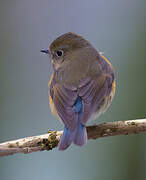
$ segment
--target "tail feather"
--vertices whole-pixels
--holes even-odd
[[[74,138],[75,134],[74,130],[73,132],[69,131],[71,130],[65,127],[64,128],[63,134],[59,143],[58,148],[60,150],[64,150],[68,148],[71,144]]]
[[[87,134],[86,127],[84,126],[80,123],[77,128],[77,130],[74,138],[73,143],[79,146],[82,146],[87,143]]]
[[[81,146],[87,143],[87,134],[86,127],[82,124],[80,120],[82,115],[83,107],[82,101],[81,97],[78,97],[75,104],[75,112],[78,113],[78,122],[76,130],[76,132],[73,142],[75,144]]]
[[[78,122],[76,128],[72,131],[69,129],[65,127],[64,130],[64,131],[58,146],[59,150],[64,150],[68,148],[71,144],[72,142],[77,145],[80,146],[81,146],[87,143],[87,133],[86,128],[80,121],[82,114],[83,107],[82,103],[82,99],[79,97],[78,97],[75,103],[75,113],[79,114],[78,115]]]
[[[69,131],[71,130],[65,127],[64,130],[64,131],[58,146],[58,149],[63,151],[64,150],[68,148],[71,144],[72,142],[77,145],[80,146],[81,146],[87,143],[87,136],[86,127],[84,126],[80,123],[74,131]]]

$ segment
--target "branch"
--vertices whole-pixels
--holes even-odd
[[[56,148],[61,137],[62,133],[62,131],[48,131],[48,133],[43,135],[28,137],[21,139],[5,142],[0,144],[0,156],[13,155],[11,154],[20,153],[25,153],[25,154],[38,151],[49,150],[47,151],[54,149],[52,148]],[[146,119],[140,119],[138,120],[119,121],[113,122],[103,123],[98,125],[88,126],[87,129],[88,139],[95,139],[103,137],[115,136],[119,135],[138,134],[146,132]]]

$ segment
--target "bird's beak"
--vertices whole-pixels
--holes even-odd
[[[46,54],[50,54],[49,51],[50,50],[44,49],[39,52],[41,52]]]

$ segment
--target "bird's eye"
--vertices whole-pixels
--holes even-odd
[[[63,51],[62,50],[58,50],[57,52],[56,50],[56,54],[59,58],[60,57],[63,55]]]

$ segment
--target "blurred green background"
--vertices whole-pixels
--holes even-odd
[[[51,42],[58,36],[69,31],[78,33],[86,38],[108,58],[115,68],[117,84],[116,94],[113,102],[108,111],[96,121],[89,123],[91,124],[116,120],[123,120],[141,118],[146,117],[146,12],[146,0],[109,0],[79,0],[64,0],[60,1],[54,0],[12,0],[1,0],[0,5],[0,142],[45,133],[50,129],[60,130],[64,126],[51,115],[48,103],[47,86],[51,71],[48,57],[40,53],[40,49],[48,47]],[[49,152],[38,152],[27,155],[19,154],[0,158],[0,180],[24,180],[29,179],[34,180],[47,179],[72,180],[76,179],[121,180],[146,180],[146,134],[140,135],[122,136],[105,138],[97,140],[90,140],[84,147],[80,148],[73,145],[64,152],[60,152],[56,149]]]

